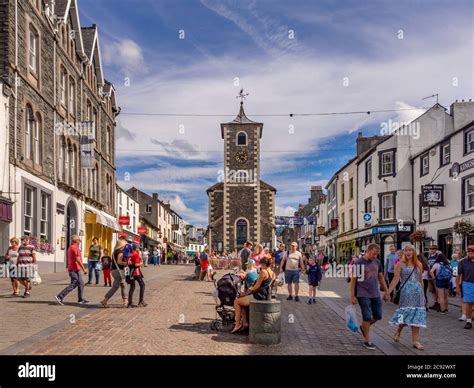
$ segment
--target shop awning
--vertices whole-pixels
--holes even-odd
[[[97,223],[118,232],[122,231],[121,227],[118,223],[116,219],[108,215],[103,212],[91,209],[86,206],[87,211],[89,211],[85,213],[85,223]]]

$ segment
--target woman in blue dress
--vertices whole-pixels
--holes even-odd
[[[412,334],[413,347],[419,350],[424,350],[424,347],[420,344],[419,339],[420,328],[426,328],[426,315],[425,301],[422,276],[423,272],[423,264],[418,260],[414,245],[407,245],[404,249],[402,258],[395,267],[394,277],[389,287],[388,292],[390,294],[400,281],[400,300],[399,305],[389,323],[398,326],[397,330],[394,336],[394,340],[398,342],[404,326],[411,326]]]

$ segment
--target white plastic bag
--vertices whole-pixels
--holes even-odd
[[[32,280],[33,285],[35,285],[36,286],[41,284],[42,280],[39,274],[38,270],[38,266],[36,265],[34,265],[34,272]]]
[[[356,312],[356,308],[355,305],[351,304],[352,305],[348,305],[345,309],[345,313],[346,321],[347,326],[351,331],[356,332],[359,330],[359,325]]]
[[[277,281],[277,285],[280,287],[284,285],[284,273],[282,272],[281,271],[278,275]]]

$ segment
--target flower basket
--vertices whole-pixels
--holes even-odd
[[[46,240],[42,239],[38,241],[38,239],[36,238],[31,238],[30,243],[30,244],[34,246],[35,250],[36,251],[42,253],[50,254],[54,253],[54,249],[53,244],[50,243]]]
[[[473,228],[472,224],[468,221],[463,219],[461,220],[456,222],[453,226],[452,230],[457,234],[464,237],[465,236],[471,232]]]
[[[422,230],[415,230],[410,236],[410,241],[414,243],[423,241],[425,239],[426,235],[426,231]]]

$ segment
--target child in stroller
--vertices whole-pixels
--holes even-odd
[[[245,273],[243,272],[239,275],[230,272],[214,283],[216,288],[213,294],[216,301],[216,308],[217,318],[211,322],[211,330],[219,330],[224,326],[228,326],[234,323],[235,319],[234,304],[235,299],[240,293],[241,288]]]

